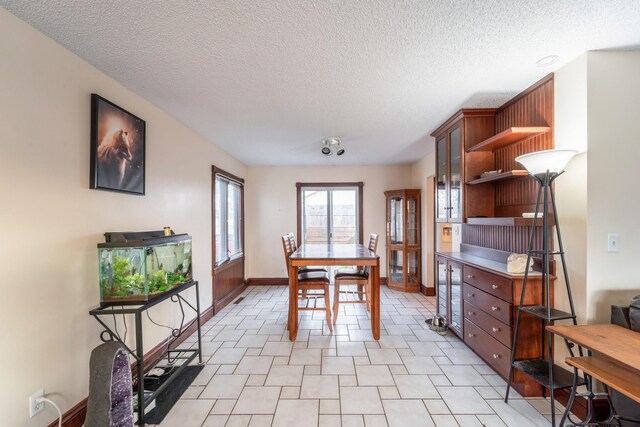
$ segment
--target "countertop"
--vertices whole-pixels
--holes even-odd
[[[515,274],[507,272],[507,264],[476,256],[463,252],[437,252],[435,254],[479,268],[483,269],[509,277],[522,278],[525,274]],[[537,271],[533,271],[528,273],[530,277],[541,276],[541,273]]]

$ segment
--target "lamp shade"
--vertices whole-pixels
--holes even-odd
[[[516,161],[522,164],[530,174],[535,175],[548,172],[553,173],[558,173],[562,172],[567,164],[578,152],[577,150],[556,149],[558,150],[548,150],[530,153],[516,157]]]

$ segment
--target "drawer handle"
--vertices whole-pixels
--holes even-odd
[[[492,329],[494,333],[498,332],[502,331],[500,330],[502,329],[493,327]]]
[[[493,306],[491,307],[492,311],[499,311],[500,309],[500,308],[496,306]]]
[[[498,359],[502,357],[498,354],[493,354],[493,358],[496,359]]]
[[[468,297],[470,298],[475,296],[475,294],[471,293],[467,293],[467,297]]]
[[[469,279],[472,279],[476,277],[473,275],[467,275],[468,280]]]
[[[496,290],[499,289],[499,286],[495,284],[493,284],[492,287],[492,289]]]
[[[470,316],[472,316],[476,314],[472,311],[469,311],[468,314]]]
[[[468,332],[468,337],[472,338],[475,337],[475,334],[469,333]]]

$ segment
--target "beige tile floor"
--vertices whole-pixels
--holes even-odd
[[[381,291],[381,340],[372,339],[368,315],[364,305],[345,304],[340,306],[340,316],[332,334],[327,330],[324,312],[302,312],[297,342],[290,342],[286,332],[288,293],[287,287],[249,287],[243,294],[245,300],[228,306],[202,327],[206,367],[162,422],[161,427],[464,427],[512,427],[549,426],[550,406],[545,399],[523,399],[514,391],[508,405],[504,403],[505,381],[452,334],[443,337],[429,330],[423,321],[435,312],[435,298],[397,292],[384,287]],[[195,334],[187,340],[195,342]]]

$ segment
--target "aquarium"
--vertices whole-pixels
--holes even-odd
[[[145,302],[184,283],[192,280],[192,240],[188,234],[174,234],[170,231],[164,231],[123,233],[105,233],[105,243],[98,244],[99,258],[99,277],[101,305],[122,304],[137,304]]]

